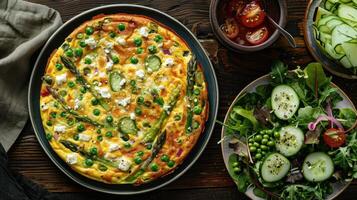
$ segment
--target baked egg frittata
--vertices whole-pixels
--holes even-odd
[[[84,23],[72,32],[59,48],[55,50],[49,59],[43,78],[40,101],[41,116],[46,136],[53,150],[75,171],[89,178],[110,184],[133,184],[137,185],[151,181],[171,172],[183,161],[195,144],[203,130],[208,114],[208,106],[207,87],[201,67],[187,45],[176,33],[152,19],[143,16],[126,14],[116,14],[114,15],[100,15]]]

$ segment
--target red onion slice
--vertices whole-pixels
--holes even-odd
[[[315,122],[311,122],[308,124],[308,128],[310,131],[314,131],[315,130],[318,123],[322,121],[329,121],[334,124],[340,129],[344,130],[342,125],[338,120],[333,117],[328,116],[324,115],[322,115],[318,117]]]

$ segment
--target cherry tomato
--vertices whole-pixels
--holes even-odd
[[[229,39],[233,39],[238,36],[239,30],[238,24],[237,23],[234,18],[227,18],[221,28],[222,30]]]
[[[262,43],[265,42],[268,38],[269,32],[268,34],[268,29],[266,27],[262,27],[252,32],[250,31],[249,30],[246,34],[246,40],[253,45],[257,45]]]
[[[245,4],[243,0],[230,0],[226,6],[226,12],[228,13],[226,13],[228,17],[234,17],[238,15],[239,15],[244,8],[245,6]]]
[[[339,129],[331,128],[327,130],[323,135],[324,142],[330,147],[333,148],[337,148],[341,146],[345,143],[346,137],[345,133]]]
[[[257,27],[263,23],[266,15],[257,1],[254,0],[252,1],[246,5],[240,16],[241,23],[245,26],[251,28]]]

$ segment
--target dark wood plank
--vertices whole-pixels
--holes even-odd
[[[279,58],[286,62],[292,68],[298,65],[305,65],[313,60],[311,56],[305,47],[302,28],[303,24],[302,20],[307,2],[306,0],[288,0],[288,23],[287,28],[294,36],[299,47],[295,49],[290,48],[284,38],[280,38],[271,48],[253,54],[239,54],[228,51],[215,40],[210,28],[208,15],[209,1],[205,0],[173,0],[169,1],[163,0],[146,0],[142,1],[134,0],[125,2],[135,3],[159,9],[177,18],[196,33],[207,50],[214,64],[219,83],[220,95],[220,105],[218,119],[223,120],[225,114],[233,99],[244,86],[258,77],[269,72],[272,60]],[[243,195],[238,193],[227,173],[222,159],[220,147],[217,143],[220,138],[221,126],[216,126],[209,144],[199,160],[189,171],[178,180],[156,193],[149,193],[149,195],[139,196],[132,199],[140,199],[145,196],[149,199],[161,199],[165,198],[178,199],[190,198],[195,199],[242,199]],[[47,189],[54,192],[75,192],[88,191],[72,181],[58,170],[45,154],[39,145],[29,122],[14,146],[9,153],[10,167],[43,186]],[[126,1],[108,0],[99,1],[89,0],[70,1],[66,0],[51,1],[47,0],[30,0],[30,1],[47,5],[58,10],[65,21],[85,10],[110,3],[121,3]],[[357,82],[334,77],[334,82],[342,88],[352,99],[355,104],[357,103]],[[354,183],[339,199],[353,199],[353,192],[357,191],[357,182]],[[97,192],[79,196],[97,200]],[[70,199],[74,193],[70,193],[66,196]],[[81,199],[77,197],[71,199]]]

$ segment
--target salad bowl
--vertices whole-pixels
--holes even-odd
[[[269,73],[255,80],[246,86],[236,97],[229,108],[222,124],[221,141],[221,148],[224,161],[227,170],[234,181],[237,185],[239,191],[244,192],[249,198],[254,199],[265,199],[258,195],[262,190],[262,186],[256,186],[257,180],[252,180],[246,179],[246,190],[241,191],[243,186],[235,179],[234,174],[232,176],[232,167],[231,160],[232,155],[239,155],[236,157],[243,157],[239,154],[243,150],[238,150],[232,147],[232,143],[235,143],[237,141],[230,135],[226,133],[230,131],[231,127],[229,127],[229,120],[230,116],[236,108],[238,103],[245,95],[250,93],[257,92],[257,87],[270,84],[272,80],[272,77]],[[356,113],[356,109],[352,102],[349,98],[338,86],[331,82],[330,87],[335,89],[341,98],[343,99],[337,103],[334,108],[335,109],[347,108]],[[334,199],[348,187],[351,182],[351,178],[350,180],[344,180],[331,182],[331,188],[332,190],[330,194],[324,197],[326,199]],[[260,160],[266,161],[269,156],[274,153],[268,152],[265,157],[263,156]],[[299,184],[304,186],[310,184],[306,182],[300,182]],[[255,188],[259,189],[259,192],[254,192]],[[270,196],[274,196],[274,194],[266,193]],[[248,149],[248,154],[253,157],[251,154]],[[292,70],[287,73],[294,73]],[[274,111],[270,111],[271,115]],[[282,189],[285,185],[281,185]],[[240,171],[242,167],[240,164]],[[274,197],[281,197],[280,195]],[[356,123],[352,126],[355,127]],[[248,139],[246,142],[248,145]],[[289,171],[290,176],[291,171]],[[244,178],[240,180],[244,180]],[[260,184],[258,181],[258,185]],[[306,135],[305,140],[306,142]],[[249,145],[246,146],[250,147]]]

